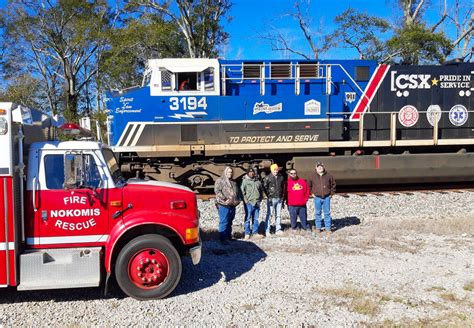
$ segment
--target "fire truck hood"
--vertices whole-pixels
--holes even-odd
[[[142,220],[147,217],[151,223],[158,219],[165,225],[172,226],[179,222],[178,218],[184,219],[183,223],[186,223],[180,228],[189,227],[189,221],[195,226],[197,225],[198,215],[196,197],[193,191],[186,187],[179,185],[165,182],[151,181],[143,181],[131,179],[123,189],[123,201],[124,207],[130,204],[134,208],[125,212],[123,218],[125,223],[132,221],[138,217]]]
[[[192,192],[192,190],[187,187],[180,185],[172,183],[167,182],[155,181],[147,181],[133,178],[128,180],[126,184],[130,185],[151,186],[169,188],[180,189],[180,190]]]

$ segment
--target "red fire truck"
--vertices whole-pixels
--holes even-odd
[[[201,247],[199,232],[199,215],[195,194],[187,188],[169,183],[124,179],[112,151],[101,143],[88,141],[51,141],[54,120],[43,113],[10,103],[0,103],[0,287],[15,287],[20,290],[71,288],[100,286],[104,279],[106,288],[110,277],[114,276],[120,287],[127,295],[141,300],[163,298],[172,292],[180,280],[182,267],[180,255],[190,254],[194,264],[200,263]]]

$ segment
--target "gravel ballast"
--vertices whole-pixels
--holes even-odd
[[[324,327],[371,326],[445,326],[474,327],[474,191],[452,192],[422,192],[335,196],[332,203],[332,214],[335,231],[331,236],[285,231],[284,235],[255,240],[239,239],[224,247],[215,241],[218,217],[213,201],[199,202],[204,243],[202,262],[194,267],[189,258],[183,259],[183,276],[176,290],[167,299],[142,302],[125,296],[116,288],[105,297],[99,288],[26,292],[11,290],[0,290],[0,325],[5,326],[60,326],[64,327],[117,326],[273,326],[280,325],[296,327],[309,326]],[[241,239],[243,230],[243,208],[239,205],[234,223],[234,236]],[[284,227],[289,229],[289,217],[286,208],[282,214]],[[308,203],[309,219],[315,215],[311,199]],[[266,210],[264,205],[259,219],[265,218]]]

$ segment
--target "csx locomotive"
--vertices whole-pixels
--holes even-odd
[[[322,159],[341,184],[379,184],[460,181],[474,181],[474,104],[473,63],[460,63],[438,66],[409,66],[380,64],[369,60],[252,60],[184,59],[155,59],[149,61],[142,86],[108,93],[108,136],[110,144],[118,154],[123,170],[132,175],[147,176],[152,179],[177,182],[198,189],[211,187],[226,165],[232,165],[240,175],[248,168],[257,166],[264,171],[274,162],[287,169],[296,168],[304,178],[313,170],[315,161]]]

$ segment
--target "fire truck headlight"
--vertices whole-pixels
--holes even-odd
[[[8,124],[6,119],[4,118],[0,118],[0,135],[5,135],[8,131]]]

